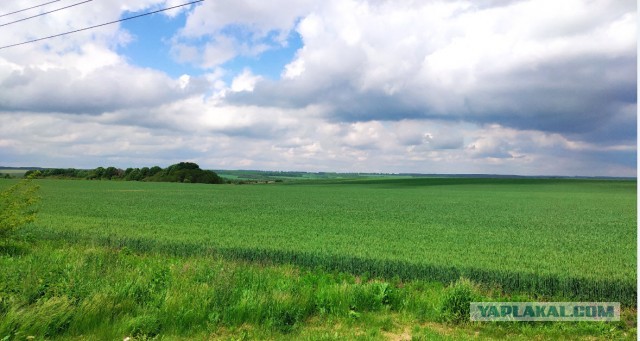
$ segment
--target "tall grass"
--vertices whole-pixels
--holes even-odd
[[[109,332],[103,337],[145,336],[152,337],[159,334],[189,335],[203,330],[212,332],[221,327],[241,326],[246,323],[260,325],[282,333],[291,332],[309,317],[316,315],[344,317],[354,312],[378,311],[385,308],[400,310],[405,308],[409,292],[381,282],[356,283],[354,276],[299,269],[291,266],[263,267],[241,262],[232,262],[210,257],[175,257],[154,253],[140,254],[125,248],[86,247],[40,244],[37,250],[21,256],[0,255],[0,336],[9,335],[19,337],[36,335],[48,338],[61,335],[82,335],[96,331]]]
[[[127,247],[120,248],[56,241],[31,244],[30,249],[18,255],[4,249],[0,254],[0,332],[2,339],[24,339],[30,336],[40,339],[122,339],[129,337],[140,339],[158,337],[217,338],[227,331],[235,338],[254,327],[253,338],[303,338],[318,339],[318,335],[306,327],[323,320],[322,330],[333,330],[333,325],[358,323],[376,338],[382,339],[380,332],[394,329],[393,314],[405,316],[409,325],[417,325],[425,321],[437,322],[450,313],[459,314],[459,301],[470,295],[477,299],[492,299],[466,279],[447,288],[437,282],[389,280],[287,265],[259,265],[251,262],[231,261],[211,256],[178,256],[155,252],[138,252]],[[603,323],[595,327],[564,323],[543,325],[536,333],[558,333],[562,338],[579,332],[591,336],[610,337],[633,336],[634,332],[623,323]],[[471,335],[480,329],[483,333],[506,332],[510,334],[528,332],[522,325],[489,325],[469,326]],[[332,331],[332,338],[342,338]],[[499,297],[503,301],[511,298]]]

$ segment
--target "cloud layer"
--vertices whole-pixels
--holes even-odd
[[[626,7],[615,8],[604,2],[587,4],[577,1],[562,2],[565,7],[549,14],[555,3],[546,1],[516,2],[506,6],[481,8],[465,2],[424,2],[419,4],[406,2],[380,2],[336,1],[302,19],[296,28],[306,44],[286,68],[283,81],[259,84],[252,94],[240,94],[229,99],[237,103],[301,107],[311,104],[333,105],[329,118],[340,121],[399,120],[410,118],[462,120],[483,124],[494,123],[521,129],[531,128],[549,132],[588,134],[597,128],[615,121],[623,126],[634,125],[635,117],[627,115],[627,108],[636,104],[636,72],[635,15]],[[627,134],[628,142],[636,137]]]
[[[73,167],[165,165],[189,159],[209,168],[238,168],[321,171],[341,171],[635,176],[636,172],[637,96],[636,8],[633,3],[621,1],[429,1],[337,0],[322,2],[282,0],[263,4],[208,0],[181,13],[187,17],[168,42],[174,61],[196,65],[202,72],[173,79],[164,70],[133,66],[117,47],[132,43],[131,33],[115,25],[107,28],[0,51],[0,159],[3,165],[29,165]],[[59,16],[45,16],[26,25],[6,26],[11,34],[0,39],[5,44],[108,21],[126,12],[176,5],[177,1],[119,1],[80,6]],[[232,69],[228,64],[243,56],[257,57],[288,45],[296,34],[303,43],[276,80],[263,77],[249,68]]]

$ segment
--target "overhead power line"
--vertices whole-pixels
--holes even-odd
[[[54,35],[31,40],[9,45],[1,46],[0,50],[8,48],[27,44],[58,37],[70,34],[92,29],[120,22],[137,18],[161,12],[193,4],[205,1],[206,0],[196,0],[191,2],[178,5],[161,9],[125,18],[101,24],[87,27]]]
[[[62,10],[76,6],[89,2],[94,1],[92,0],[88,0],[81,2],[77,3],[67,6],[53,10],[45,12],[29,17],[2,24],[0,24],[0,28],[1,27],[13,24],[31,19],[41,16],[42,16]]]
[[[40,7],[53,3],[61,1],[62,0],[57,0],[53,1],[49,1],[49,2],[34,6],[16,11],[0,15],[0,17],[2,17],[18,13],[32,9]]]

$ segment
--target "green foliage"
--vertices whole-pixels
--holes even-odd
[[[199,170],[200,168],[196,163],[188,162],[180,162],[180,163],[169,166],[165,171],[169,174],[177,171],[186,170]]]
[[[201,183],[212,184],[219,184],[225,182],[213,171],[200,169],[197,164],[188,162],[182,162],[177,164],[169,166],[164,170],[157,173],[147,178],[148,181],[167,182]]]
[[[40,198],[36,195],[40,186],[34,185],[32,177],[28,177],[19,181],[19,182],[0,192],[0,239],[6,239],[10,237],[15,230],[25,225],[34,221],[36,216],[36,205]]]
[[[444,321],[456,323],[464,322],[469,320],[470,308],[470,303],[480,301],[480,296],[474,283],[465,278],[461,278],[447,287],[442,298],[441,309],[441,315]]]
[[[114,180],[137,181],[174,182],[196,183],[219,184],[225,181],[212,171],[200,169],[197,164],[188,162],[181,162],[177,164],[172,165],[163,170],[160,166],[137,168],[128,168],[125,170],[113,167],[98,167],[92,170],[66,169],[47,169],[40,171],[27,171],[25,175],[34,177],[45,178],[84,179],[93,180]]]
[[[91,179],[96,178],[100,178],[104,172],[104,168],[100,167],[97,169],[92,171],[75,169],[71,168],[65,169],[58,168],[38,170],[30,170],[25,173],[25,177],[40,178],[44,177],[55,178],[86,178]]]
[[[281,265],[263,265],[225,260],[211,255],[179,256],[155,252],[136,253],[122,249],[84,244],[70,244],[64,241],[38,241],[31,252],[20,257],[0,256],[0,328],[0,337],[11,339],[80,339],[113,340],[129,337],[136,339],[230,339],[219,334],[229,330],[234,338],[245,333],[252,339],[319,339],[319,336],[305,336],[314,330],[330,331],[333,339],[352,339],[358,335],[338,333],[337,325],[344,325],[346,329],[359,329],[373,336],[381,331],[396,333],[397,316],[405,316],[404,324],[410,326],[425,325],[414,318],[425,318],[431,328],[441,319],[438,302],[448,302],[455,309],[469,297],[468,291],[475,293],[473,285],[465,280],[446,288],[436,283],[419,280],[394,283],[380,279],[364,281],[349,274]],[[635,331],[624,325],[614,328],[609,324],[592,322],[589,326],[560,322],[532,328],[524,324],[510,324],[507,330],[497,329],[498,336],[521,335],[536,339],[565,339],[569,336],[580,335],[586,338],[620,339],[623,335],[633,339]],[[483,336],[501,325],[486,324],[469,330],[471,336],[481,331]],[[394,300],[401,297],[408,304],[394,304]],[[418,328],[414,334],[427,334]]]

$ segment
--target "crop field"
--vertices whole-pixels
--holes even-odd
[[[256,339],[361,340],[506,339],[636,339],[636,181],[545,179],[420,178],[403,177],[331,179],[244,185],[217,185],[86,180],[32,180],[40,186],[38,218],[10,239],[0,239],[0,339],[6,339]],[[624,307],[619,322],[470,323],[464,309],[472,301],[620,301]],[[0,190],[20,181],[1,179]]]
[[[42,204],[34,234],[50,239],[89,240],[105,245],[126,246],[134,250],[163,250],[179,255],[218,254],[235,259],[293,264],[389,278],[411,279],[422,278],[448,283],[462,276],[510,292],[526,292],[549,297],[555,296],[587,300],[607,300],[633,304],[636,298],[636,181],[622,181],[535,179],[424,179],[353,180],[256,185],[210,185],[132,182],[40,180]]]

